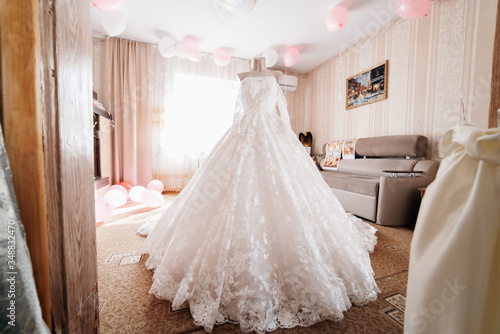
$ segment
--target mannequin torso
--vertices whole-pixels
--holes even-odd
[[[253,67],[251,71],[247,72],[238,73],[237,75],[241,81],[247,77],[258,77],[271,76],[273,77],[279,82],[283,74],[279,71],[271,71],[266,68],[265,62],[265,58],[263,57],[255,57],[253,60]]]

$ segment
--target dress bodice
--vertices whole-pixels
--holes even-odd
[[[275,108],[277,103],[278,91],[279,87],[275,78],[270,76],[265,77],[248,77],[244,79],[241,84],[241,100],[244,113],[249,114],[260,112],[275,112]]]

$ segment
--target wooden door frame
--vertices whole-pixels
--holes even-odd
[[[500,124],[497,124],[497,112],[500,108],[500,1],[498,1],[496,20],[495,36],[494,43],[493,59],[492,70],[491,93],[490,107],[489,112],[488,123],[488,127],[492,128],[500,126]]]
[[[26,0],[20,1],[0,0],[0,28],[3,119],[5,131],[5,142],[13,177],[13,182],[30,253],[37,290],[44,320],[54,333],[90,333],[98,331],[97,269],[94,200],[92,133],[92,47],[90,17],[91,2],[87,0]]]

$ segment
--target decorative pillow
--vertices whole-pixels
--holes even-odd
[[[343,149],[342,158],[345,159],[355,159],[355,147],[357,140],[358,139],[348,139],[350,140],[345,140],[343,144]]]
[[[342,150],[344,141],[340,141],[333,141],[328,143],[326,149],[325,160],[324,164],[323,169],[328,170],[328,169],[333,170],[337,170],[338,168],[338,164],[341,158]]]

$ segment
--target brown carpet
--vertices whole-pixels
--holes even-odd
[[[205,333],[202,329],[194,325],[187,306],[177,310],[172,310],[169,301],[157,299],[148,293],[152,280],[152,272],[147,270],[144,265],[146,255],[141,254],[142,245],[145,239],[136,233],[137,229],[147,218],[160,212],[162,208],[155,209],[145,208],[142,204],[130,203],[116,210],[106,222],[97,226],[97,249],[100,314],[100,332],[104,334],[119,333]],[[345,313],[345,318],[339,323],[325,321],[306,328],[280,329],[272,333],[344,333],[348,334],[373,333],[403,333],[404,310],[409,258],[409,249],[413,231],[409,228],[398,228],[373,225],[377,228],[378,243],[370,258],[380,292],[378,300],[362,307],[353,307]],[[216,326],[213,333],[240,333],[237,325],[226,324],[221,326]],[[172,201],[176,194],[166,194],[165,198],[167,202]]]

